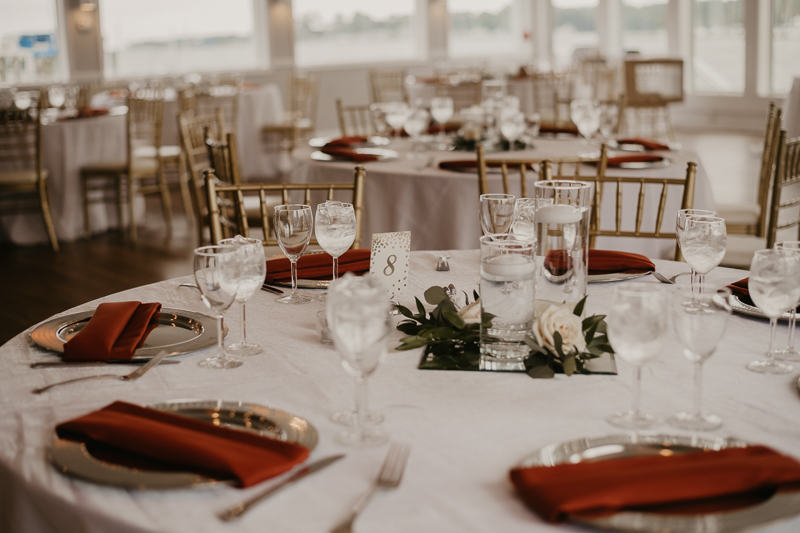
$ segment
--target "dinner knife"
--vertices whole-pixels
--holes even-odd
[[[50,361],[44,362],[35,362],[30,364],[30,368],[75,367],[84,367],[105,366],[110,364],[115,365],[140,365],[148,362],[152,358],[139,358],[131,360],[116,360],[89,362]],[[179,364],[181,361],[171,360],[164,360],[159,363],[160,365]]]
[[[262,286],[262,290],[276,294],[284,294],[284,291],[281,290],[277,288],[264,284]]]
[[[238,518],[247,511],[258,503],[269,497],[288,485],[324,468],[345,457],[345,454],[337,454],[317,461],[306,466],[291,476],[261,493],[222,512],[218,515],[221,520],[228,521]]]

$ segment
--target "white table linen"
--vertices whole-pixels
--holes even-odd
[[[787,132],[787,138],[800,137],[800,77],[795,77],[789,93],[783,105],[783,127]]]
[[[55,358],[19,335],[0,348],[0,494],[0,531],[45,533],[83,531],[88,533],[207,532],[243,531],[324,532],[336,524],[375,478],[387,448],[352,449],[337,445],[332,438],[341,428],[328,419],[334,411],[352,405],[353,385],[333,347],[319,344],[315,331],[316,305],[286,306],[275,302],[275,295],[260,291],[248,304],[248,340],[264,345],[265,354],[247,358],[240,369],[221,371],[199,368],[196,362],[210,355],[213,349],[178,357],[182,364],[158,367],[136,382],[99,381],[62,387],[37,397],[29,390],[52,382],[93,373],[98,369],[32,370],[30,362]],[[557,376],[551,380],[533,380],[523,374],[417,370],[421,350],[389,353],[370,381],[371,407],[384,413],[392,438],[413,444],[404,479],[397,490],[379,495],[357,522],[358,531],[404,532],[585,532],[576,526],[545,524],[515,497],[507,473],[521,458],[549,443],[621,432],[605,423],[605,416],[630,406],[633,372],[631,366],[619,361],[620,376]],[[202,490],[140,491],[104,487],[62,476],[45,459],[46,448],[56,424],[119,400],[143,404],[188,398],[242,400],[280,408],[308,419],[319,430],[320,442],[311,459],[344,452],[347,458],[261,504],[234,526],[218,521],[215,513],[262,490],[262,485],[245,490],[221,487]],[[800,367],[787,376],[768,376],[747,372],[745,364],[764,355],[769,335],[768,321],[734,315],[715,354],[706,362],[704,374],[704,407],[723,418],[724,426],[708,435],[734,437],[766,445],[799,458],[800,413],[796,383]],[[690,408],[693,368],[670,339],[657,359],[643,369],[642,407],[662,417]],[[429,286],[451,283],[471,293],[478,280],[478,251],[451,251],[451,272],[435,272],[439,252],[416,252],[411,255],[409,292],[399,300],[407,306]],[[160,301],[164,306],[204,311],[196,292],[178,287],[188,276],[122,292],[68,311],[94,309],[100,301]],[[589,285],[588,313],[605,313],[614,284]],[[728,283],[746,276],[746,272],[718,267],[707,276],[710,282]],[[773,533],[800,530],[800,517],[758,530]],[[656,260],[657,268],[667,276],[687,270],[685,264]],[[239,313],[231,310],[228,323],[237,338]],[[660,424],[655,431],[671,434],[687,434]],[[777,329],[780,342],[786,340],[786,326]],[[401,334],[395,330],[389,343],[397,345]]]
[[[478,217],[479,194],[477,174],[439,170],[438,163],[446,160],[475,159],[474,152],[437,152],[423,154],[429,158],[429,166],[419,169],[426,161],[407,161],[401,156],[399,160],[363,163],[367,173],[364,194],[364,212],[362,224],[362,246],[369,247],[372,233],[411,230],[413,250],[447,249],[476,249],[481,234]],[[636,171],[609,168],[605,174],[613,176],[685,178],[687,161],[698,162],[694,208],[714,210],[715,205],[708,178],[695,152],[684,149],[679,151],[661,153],[673,161],[668,167]],[[355,162],[319,162],[310,159],[311,148],[302,148],[295,151],[293,169],[290,179],[293,183],[314,182],[352,182]],[[667,239],[604,238],[598,238],[596,247],[641,253],[650,257],[673,258],[675,241]],[[578,140],[536,139],[534,150],[487,154],[488,158],[529,157],[554,158],[576,156],[588,150]],[[623,229],[634,228],[638,185],[631,185],[625,191],[623,205]],[[662,230],[674,233],[674,218],[682,200],[677,187],[670,187]],[[602,208],[602,229],[613,229],[615,219],[614,198],[615,185],[606,185]],[[654,230],[655,217],[647,217],[658,208],[660,187],[649,186],[646,199],[643,231]],[[501,175],[489,173],[491,192],[502,192]],[[519,195],[519,176],[509,176],[512,193]],[[533,184],[538,175],[530,171],[528,178],[528,195],[533,197]],[[408,146],[406,141],[395,141],[391,147],[399,147],[402,153]],[[595,169],[584,169],[585,176]]]

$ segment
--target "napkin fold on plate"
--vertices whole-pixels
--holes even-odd
[[[607,160],[607,166],[618,167],[626,163],[656,163],[664,161],[663,156],[648,154],[634,154],[630,155],[610,157]]]
[[[323,148],[350,148],[367,142],[368,137],[364,136],[343,136],[345,137],[336,138],[331,140],[324,145]]]
[[[250,432],[233,429],[178,415],[123,402],[117,401],[101,409],[57,425],[56,432],[60,438],[104,446],[157,462],[164,468],[194,472],[220,479],[236,478],[242,487],[248,487],[283,473],[306,460],[310,452],[303,446],[266,437]]]
[[[342,160],[347,160],[355,162],[366,162],[377,161],[381,158],[376,155],[360,153],[351,148],[340,146],[327,147],[327,145],[321,148],[320,151],[337,159]]]
[[[638,254],[625,252],[606,250],[590,249],[588,253],[588,275],[615,274],[636,274],[650,272],[655,270],[655,265],[645,256]],[[544,268],[553,276],[562,276],[571,268],[572,258],[565,250],[549,250],[546,255],[544,261]]]
[[[645,150],[652,151],[661,151],[670,150],[669,144],[668,145],[651,140],[638,137],[633,138],[616,139],[616,142],[621,145],[622,144],[632,144],[639,145],[645,148]]]
[[[158,325],[159,312],[161,308],[161,303],[144,303],[132,301],[122,302],[103,303],[99,305],[86,325],[64,345],[64,361],[91,361],[130,360],[137,349],[143,345],[148,336]]]
[[[721,450],[666,456],[661,455],[577,463],[566,463],[553,466],[519,467],[511,470],[510,476],[519,496],[544,519],[550,522],[562,522],[571,514],[596,516],[623,511],[710,513],[728,510],[767,499],[777,490],[800,490],[800,462],[764,446],[750,446],[743,448],[729,448]]]
[[[748,277],[726,286],[731,289],[732,294],[738,297],[741,302],[751,306],[757,307],[753,301],[749,294],[749,277]],[[800,312],[800,307],[798,307],[796,312]]]
[[[332,259],[330,255],[323,253],[304,255],[298,261],[298,278],[307,279],[332,279]],[[371,249],[366,249],[347,250],[339,259],[339,271],[340,275],[346,272],[362,273],[370,271],[370,263]],[[265,283],[272,283],[291,280],[291,264],[288,258],[282,257],[267,261],[267,275],[265,279]]]
[[[441,161],[438,165],[440,169],[459,172],[472,171],[477,172],[478,165],[477,160],[459,160]],[[486,165],[490,168],[500,168],[501,164],[499,161],[495,161],[487,160]],[[528,163],[527,168],[532,170],[533,166]]]

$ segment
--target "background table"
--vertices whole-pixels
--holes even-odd
[[[318,343],[314,328],[317,305],[286,306],[275,302],[275,295],[260,291],[248,305],[248,339],[266,346],[265,354],[247,358],[241,368],[223,372],[199,368],[196,363],[212,350],[178,357],[182,364],[158,367],[136,382],[100,381],[59,388],[38,397],[30,393],[31,388],[92,373],[95,369],[32,370],[31,361],[54,358],[19,336],[0,348],[0,511],[0,531],[45,533],[81,531],[127,533],[164,532],[325,532],[336,523],[376,477],[387,448],[350,449],[334,444],[333,437],[340,428],[328,419],[334,411],[352,405],[353,386],[333,348]],[[514,496],[507,471],[522,458],[549,443],[622,432],[605,423],[606,415],[630,407],[633,372],[629,365],[619,362],[620,376],[557,376],[551,380],[534,380],[522,374],[417,370],[421,350],[389,353],[370,381],[370,405],[386,415],[385,425],[395,439],[411,442],[412,451],[404,478],[398,490],[378,495],[357,523],[358,531],[483,533],[582,532],[587,530],[568,525],[553,526],[542,522]],[[215,513],[261,490],[218,487],[204,490],[130,491],[99,486],[61,476],[44,458],[56,424],[119,400],[143,404],[188,398],[240,400],[278,407],[308,419],[319,430],[320,442],[311,458],[346,452],[347,458],[265,502],[234,526],[217,521]],[[733,315],[718,349],[705,365],[704,403],[708,411],[722,416],[724,426],[708,436],[730,436],[770,446],[800,458],[800,405],[796,383],[800,369],[786,376],[768,376],[747,372],[744,364],[763,355],[768,339],[768,321]],[[693,368],[671,339],[658,357],[643,370],[642,407],[662,417],[690,408]],[[399,300],[408,305],[429,286],[452,283],[470,293],[478,280],[478,251],[451,251],[451,272],[434,271],[439,252],[412,252],[409,292]],[[197,293],[177,286],[189,277],[166,281],[109,296],[101,301],[161,301],[165,306],[202,311]],[[589,285],[588,313],[605,313],[614,284]],[[719,268],[708,274],[711,282],[729,283],[746,275],[741,271]],[[800,517],[759,531],[788,533],[800,530]],[[657,268],[668,276],[685,270],[687,265],[656,260]],[[239,331],[238,313],[229,312],[232,331]],[[655,431],[671,434],[687,434],[661,424]],[[96,308],[97,300],[69,312]],[[780,343],[786,339],[786,326],[779,326]],[[397,345],[401,334],[395,331],[389,343]]]
[[[373,233],[411,230],[413,250],[476,248],[481,234],[478,219],[479,196],[477,174],[439,170],[438,163],[445,160],[476,159],[473,152],[427,152],[427,161],[408,161],[402,157],[409,147],[407,141],[401,140],[392,144],[402,152],[399,160],[364,163],[367,172],[364,196],[363,245],[368,247]],[[291,182],[352,182],[355,162],[319,162],[310,159],[311,148],[296,149],[294,167],[290,178]],[[534,150],[488,154],[487,158],[522,157],[548,158],[571,157],[586,152],[587,148],[577,140],[536,139]],[[674,240],[663,239],[598,238],[596,247],[638,252],[651,257],[673,258]],[[635,176],[685,178],[686,162],[691,161],[699,162],[699,156],[691,150],[662,153],[673,161],[668,167],[638,171],[609,168],[605,174],[611,176]],[[702,165],[698,165],[694,204],[697,209],[716,209],[707,175]],[[674,233],[674,217],[680,205],[680,194],[676,187],[670,187],[662,230]],[[602,209],[603,229],[614,229],[614,185],[606,185]],[[623,228],[633,229],[638,187],[633,184],[624,199]],[[659,188],[651,187],[645,206],[645,214],[657,210]],[[501,175],[489,173],[490,191],[502,192]],[[642,231],[654,230],[654,218],[645,216]],[[512,193],[519,195],[519,178],[509,176]],[[530,172],[528,178],[528,195],[533,196],[533,183],[538,174]],[[586,169],[585,174],[591,173],[594,169]]]

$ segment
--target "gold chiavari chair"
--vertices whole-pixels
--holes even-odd
[[[405,83],[406,73],[405,69],[375,69],[369,71],[369,77],[371,94],[373,103],[380,103],[394,101],[408,101],[408,96]]]
[[[196,224],[198,245],[202,245],[205,240],[204,236],[205,230],[208,226],[208,213],[204,191],[204,184],[202,172],[210,166],[209,153],[205,141],[207,135],[220,140],[225,132],[226,126],[222,111],[209,115],[194,115],[193,110],[179,114],[179,127],[183,158],[186,166],[186,177],[192,210]]]
[[[294,150],[300,139],[309,136],[314,133],[319,91],[319,81],[312,76],[296,74],[290,79],[289,95],[290,106],[282,121],[276,124],[269,124],[262,127],[262,135],[268,137],[277,135],[281,149],[290,152]]]
[[[534,173],[535,165],[541,165],[545,159],[541,158],[509,158],[486,160],[483,146],[479,145],[476,151],[479,186],[479,194],[489,194],[488,171],[489,164],[500,167],[502,177],[503,193],[509,194],[511,189],[509,182],[509,169],[519,174],[521,198],[528,197],[527,177]],[[604,176],[607,164],[607,145],[602,145],[600,155],[596,158],[584,158],[576,157],[572,158],[550,159],[550,179],[584,180]],[[584,175],[584,171],[593,169],[593,174]],[[539,176],[544,179],[542,169]]]
[[[778,232],[794,227],[799,229],[788,240],[800,240],[800,137],[787,139],[786,131],[781,130],[779,137],[777,163],[770,205],[769,227],[767,234],[767,248],[774,248]]]
[[[356,235],[352,248],[361,248],[361,225],[363,209],[363,191],[366,172],[362,166],[356,166],[353,183],[276,184],[256,184],[218,185],[213,171],[207,170],[205,174],[207,201],[209,206],[212,243],[218,243],[224,236],[220,203],[225,203],[227,195],[233,195],[238,232],[247,238],[251,235],[246,205],[246,196],[254,196],[258,198],[260,215],[259,220],[263,233],[261,237],[265,246],[278,246],[272,221],[270,196],[278,196],[282,205],[291,203],[291,193],[295,191],[303,191],[302,203],[312,205],[312,191],[320,191],[327,192],[327,199],[332,200],[336,191],[352,191],[351,203],[354,207],[356,219]],[[316,240],[312,239],[311,244],[317,244]]]
[[[456,111],[480,104],[481,100],[481,81],[461,81],[455,84],[443,81],[442,79],[437,79],[435,87],[435,92],[436,96],[449,97],[453,98],[453,109]]]
[[[683,59],[631,59],[624,62],[624,82],[625,88],[624,105],[620,112],[620,123],[619,130],[621,134],[645,136],[664,141],[674,142],[676,138],[671,122],[668,107],[669,103],[682,102],[684,98],[683,81]]]
[[[589,246],[593,249],[597,236],[605,236],[676,239],[675,231],[665,232],[661,230],[664,218],[669,189],[671,187],[681,192],[681,209],[689,209],[693,208],[696,172],[696,163],[688,162],[685,178],[623,177],[612,177],[603,175],[579,177],[580,181],[594,183],[592,199],[592,211],[589,236]],[[614,208],[615,218],[613,229],[606,229],[602,222],[602,199],[607,184],[615,184]],[[638,189],[633,229],[623,229],[623,214],[626,191],[634,191],[638,184]],[[655,212],[650,212],[646,207],[647,190],[658,191],[658,206]],[[542,179],[562,179],[553,172],[553,163],[545,160],[542,164]],[[642,231],[642,224],[645,213],[650,218],[655,217],[653,231]],[[679,260],[679,252],[676,246],[675,260]],[[674,228],[671,217],[669,227]]]
[[[50,243],[54,251],[60,251],[51,212],[48,184],[48,172],[43,166],[41,126],[40,114],[33,115],[29,110],[17,110],[13,108],[0,109],[0,212],[7,214],[31,211],[41,211]]]
[[[152,157],[138,157],[135,150],[139,147],[161,146],[161,130],[163,122],[164,100],[155,93],[148,92],[147,97],[129,95],[127,100],[128,112],[126,116],[127,138],[126,159],[122,161],[99,162],[83,166],[80,171],[84,204],[85,230],[91,235],[91,225],[89,207],[90,203],[105,202],[105,198],[91,194],[92,191],[109,191],[108,179],[114,186],[119,220],[122,227],[125,199],[127,199],[130,237],[132,241],[136,242],[137,232],[134,204],[137,195],[160,194],[162,209],[168,232],[172,232],[172,215],[170,195],[164,174],[164,166],[160,154],[156,151]]]
[[[336,99],[336,106],[341,136],[368,136],[376,134],[371,111],[369,105],[353,105],[347,106],[343,105],[341,99]]]
[[[534,111],[540,114],[542,125],[552,125],[558,127],[572,126],[569,107],[570,103],[573,98],[573,88],[575,75],[573,71],[563,72],[545,72],[535,73],[531,75],[533,103]]]

